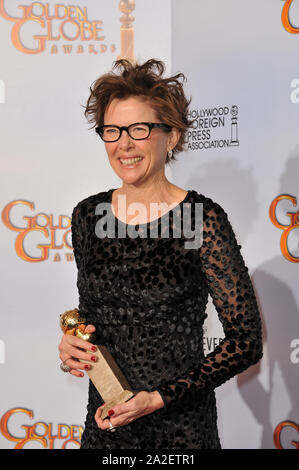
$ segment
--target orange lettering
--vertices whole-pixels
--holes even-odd
[[[72,41],[77,40],[80,34],[80,27],[76,21],[71,19],[66,19],[68,20],[63,21],[60,26],[60,32],[64,40]],[[70,23],[74,25],[77,31],[75,36],[73,37],[68,37],[64,31],[64,27],[66,23]]]
[[[50,248],[53,249],[62,249],[64,245],[63,242],[60,246],[56,246],[55,243],[55,235],[56,229],[52,229],[50,230],[51,234],[51,244]],[[40,246],[42,245],[37,245]]]
[[[88,50],[89,53],[99,54],[98,53],[94,48],[94,45],[89,45]]]
[[[80,442],[77,442],[79,441],[72,439],[68,439],[70,440],[65,441],[62,446],[62,447],[60,448],[65,449],[67,444],[71,442],[76,443],[74,444],[78,445],[79,448],[80,446]]]
[[[289,234],[294,228],[299,228],[299,225],[291,225],[286,229],[284,230],[281,236],[280,245],[281,251],[284,257],[289,261],[299,263],[299,258],[292,256],[289,252],[287,242]]]
[[[66,231],[63,236],[63,241],[64,245],[68,248],[73,249],[73,247],[68,243],[67,238],[68,234],[72,233],[71,232],[71,228],[70,230]]]
[[[46,38],[48,40],[54,41],[58,41],[60,39],[60,35],[56,36],[58,37],[53,37],[52,34],[52,20],[47,20],[47,32],[48,34]]]
[[[102,33],[103,28],[102,27],[103,22],[101,21],[93,21],[92,23],[94,40],[104,40],[105,36],[98,36],[98,32],[99,33],[103,34]]]
[[[55,11],[56,19],[63,19],[67,17],[67,7],[63,6],[65,5],[57,4],[55,7]],[[64,14],[63,16],[59,16],[59,9],[63,9],[64,10]]]
[[[45,438],[48,434],[48,427],[46,423],[42,422],[36,422],[31,428],[31,437],[40,439],[41,438]],[[37,434],[36,431],[36,427],[38,426],[42,426],[44,429],[44,434],[42,435]]]
[[[70,54],[72,50],[72,45],[63,45],[64,52],[68,54]]]
[[[58,424],[58,439],[66,439],[70,434],[70,429],[68,425],[60,424]],[[67,432],[67,434],[63,436],[62,433],[63,428],[65,428]]]
[[[29,256],[25,251],[24,248],[24,240],[27,234],[31,232],[32,231],[38,231],[42,232],[45,236],[47,239],[49,236],[49,234],[46,228],[38,227],[34,227],[36,228],[29,228],[25,230],[22,231],[17,237],[15,243],[15,249],[18,256],[22,259],[29,262],[40,262],[45,260],[48,259],[49,253],[49,245],[42,245],[40,244],[36,246],[39,248],[41,248],[42,252],[41,257],[38,258]]]
[[[6,412],[2,417],[0,423],[0,430],[4,437],[9,440],[11,441],[18,442],[19,440],[25,438],[23,437],[18,437],[14,436],[9,432],[8,425],[9,418],[14,414],[19,412],[27,414],[31,420],[33,417],[33,412],[30,410],[25,409],[21,408],[15,408]]]
[[[291,421],[285,421],[280,423],[279,423],[274,431],[274,443],[276,448],[279,449],[283,449],[281,442],[281,433],[283,429],[284,428],[289,426],[295,429],[299,434],[299,426],[295,423]],[[292,445],[297,449],[299,449],[299,442],[297,441],[291,441]]]
[[[75,7],[76,9],[77,18],[81,17],[83,20],[87,20],[87,10],[85,6],[83,9],[83,10],[79,7]]]
[[[299,28],[294,27],[291,23],[289,17],[290,6],[291,6],[293,0],[286,0],[282,10],[282,14],[281,19],[282,17],[282,23],[287,32],[294,34],[298,34],[299,32]]]
[[[44,7],[42,3],[38,2],[33,2],[29,8],[29,16],[33,18],[37,18],[44,17]],[[35,6],[38,6],[42,10],[40,14],[38,15],[35,13],[33,13],[33,10]]]
[[[42,28],[44,28],[45,24],[43,20],[39,18],[35,18],[29,19],[25,18],[15,23],[15,25],[13,26],[11,34],[12,42],[16,48],[17,49],[24,53],[31,54],[36,54],[44,51],[45,47],[46,37],[42,36],[38,36],[36,34],[33,38],[38,40],[38,45],[37,49],[30,49],[24,46],[21,41],[20,36],[20,32],[22,25],[28,21],[33,21],[39,23]]]
[[[92,39],[93,39],[93,33],[92,24],[88,21],[80,21],[81,39],[83,41],[88,41]],[[87,37],[86,34],[85,35],[86,31],[90,34]]]
[[[5,10],[4,5],[4,0],[0,0],[0,14],[4,19],[15,22],[16,21],[17,21],[21,18],[16,18],[8,15]],[[24,7],[24,6],[22,7],[25,13],[24,17],[25,16],[27,16],[27,8],[29,7]]]
[[[37,213],[32,219],[32,228],[39,227],[47,227],[49,224],[49,217],[44,213]],[[42,225],[39,223],[38,222],[38,218],[40,217],[44,217],[46,222],[44,225]]]
[[[288,227],[287,225],[284,225],[279,222],[278,221],[276,217],[276,208],[278,204],[278,202],[284,199],[290,200],[292,202],[293,206],[296,206],[297,202],[297,201],[296,197],[284,194],[277,197],[273,200],[270,206],[269,211],[269,216],[271,221],[276,227],[280,229],[284,229]]]
[[[33,211],[35,207],[33,203],[23,200],[16,200],[7,204],[4,208],[2,212],[2,220],[5,226],[11,230],[19,232],[21,232],[27,227],[17,227],[13,225],[10,219],[10,212],[13,207],[19,204],[27,205]],[[26,219],[25,217],[22,218]]]

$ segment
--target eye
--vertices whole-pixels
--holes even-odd
[[[114,135],[118,133],[120,131],[116,128],[112,127],[107,127],[109,128],[104,128],[104,133],[107,135]]]
[[[140,138],[144,137],[148,135],[149,130],[147,126],[141,124],[137,124],[137,125],[131,127],[130,130],[131,134],[136,138]]]
[[[147,127],[146,126],[138,125],[139,126],[135,126],[131,129],[135,132],[135,131],[138,132],[143,132],[147,130]]]

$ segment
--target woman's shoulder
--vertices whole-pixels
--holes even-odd
[[[191,200],[193,200],[193,202],[200,203],[203,205],[203,214],[212,216],[215,214],[223,215],[227,215],[222,205],[222,203],[216,201],[211,197],[207,195],[201,193],[195,190],[190,190],[191,196]]]
[[[76,215],[81,215],[79,216],[84,217],[86,216],[92,212],[93,216],[96,207],[99,203],[108,202],[109,202],[109,196],[112,190],[113,189],[111,189],[107,191],[103,191],[86,197],[78,202],[75,206],[73,210],[73,216]]]
[[[199,193],[196,191],[192,191],[195,203],[196,202],[202,203],[202,217],[203,229],[206,234],[205,243],[208,241],[214,240],[219,237],[226,240],[230,240],[231,243],[236,243],[235,238],[236,238],[235,234],[234,229],[231,222],[231,216],[228,215],[221,202],[215,201],[212,197]],[[238,245],[238,248],[241,248],[241,245]],[[218,241],[219,244],[223,242]]]

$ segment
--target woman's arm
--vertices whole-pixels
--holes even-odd
[[[58,348],[60,352],[60,358],[71,368],[70,373],[75,376],[80,377],[84,376],[82,370],[89,370],[89,365],[79,361],[81,360],[87,360],[92,361],[96,360],[96,356],[93,355],[91,351],[95,351],[93,344],[76,336],[64,334]],[[80,208],[76,206],[72,214],[72,223],[71,227],[72,233],[72,241],[76,263],[78,270],[78,278],[80,275],[80,271],[82,270],[84,261],[83,254],[82,222],[80,212]],[[86,332],[91,333],[95,331],[95,327],[92,325],[87,325]],[[80,309],[80,300],[79,298],[79,311]]]
[[[73,210],[72,214],[71,223],[72,242],[74,253],[74,255],[78,271],[78,275],[83,265],[83,241],[82,226],[82,222],[80,212],[80,207],[78,204]]]
[[[200,249],[200,257],[210,294],[223,327],[225,337],[213,351],[194,369],[170,382],[160,384],[156,389],[160,394],[166,407],[176,401],[184,398],[188,399],[188,390],[193,389],[205,392],[213,389],[260,360],[262,356],[262,337],[261,320],[253,287],[240,250],[241,246],[237,244],[236,238],[226,213],[220,205],[207,198],[203,210],[204,215],[203,228],[203,243]]]

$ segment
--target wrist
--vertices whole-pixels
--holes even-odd
[[[150,393],[151,401],[150,405],[151,411],[152,412],[164,407],[164,402],[160,394],[157,390],[156,390],[152,392],[148,392]]]

